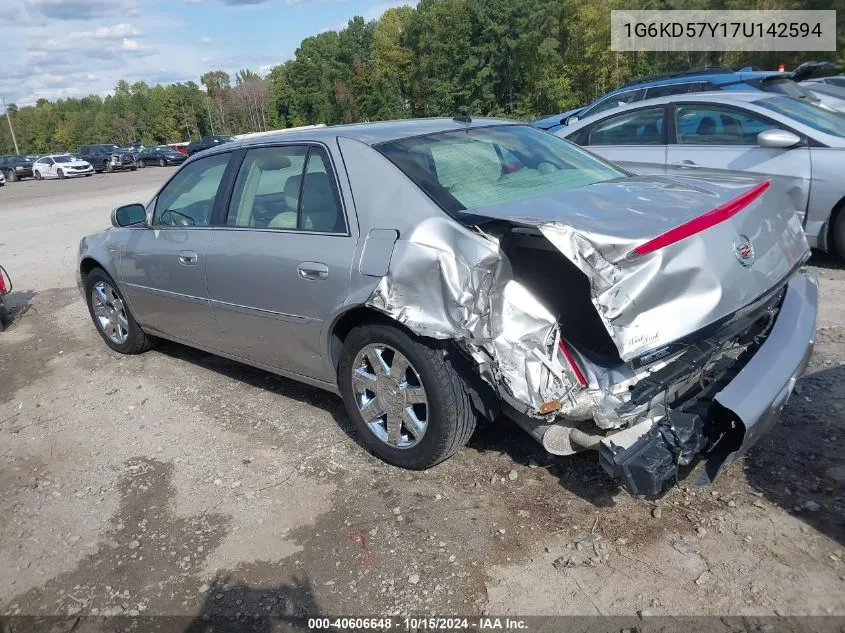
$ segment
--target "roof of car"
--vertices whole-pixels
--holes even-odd
[[[516,122],[506,119],[490,118],[473,118],[468,124],[452,118],[435,118],[412,119],[319,127],[301,130],[289,131],[284,130],[254,138],[239,140],[218,147],[221,151],[232,148],[233,143],[238,146],[261,144],[272,142],[298,140],[322,140],[339,137],[353,138],[369,145],[405,138],[443,132],[505,124],[515,124]]]

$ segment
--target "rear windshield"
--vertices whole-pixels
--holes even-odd
[[[627,174],[557,137],[529,126],[503,125],[440,133],[379,144],[374,147],[391,161],[448,213],[497,204],[528,199],[620,177]]]
[[[814,129],[841,138],[845,138],[845,114],[825,109],[815,104],[784,97],[767,98],[754,102],[759,106],[776,112]]]

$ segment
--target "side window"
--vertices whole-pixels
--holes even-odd
[[[584,118],[617,107],[621,104],[629,104],[643,99],[646,89],[638,89],[616,94],[606,98],[590,108],[580,113],[579,118]]]
[[[231,154],[224,153],[197,160],[178,172],[158,195],[152,225],[157,226],[209,226],[215,199]]]
[[[337,233],[346,231],[345,222],[334,183],[329,159],[324,149],[314,146],[309,152],[300,201],[300,214],[298,228],[302,230]]]
[[[664,119],[664,107],[649,108],[612,117],[593,125],[589,132],[585,145],[663,145]]]
[[[697,82],[691,83],[680,83],[651,87],[647,89],[646,96],[647,99],[681,94],[685,94],[696,91]]]
[[[248,151],[240,168],[226,220],[226,226],[249,228],[261,228],[326,232],[345,232],[346,226],[335,187],[329,159],[324,149],[314,146],[284,146],[252,149]]]
[[[44,161],[47,165],[52,165],[54,164],[54,160],[53,159],[48,157],[49,158],[45,158]]]
[[[254,228],[296,229],[303,170],[308,149],[307,146],[285,146],[252,149],[247,151],[237,177],[225,224],[233,227]]]
[[[686,145],[747,145],[752,146],[757,144],[757,135],[764,130],[777,129],[777,126],[751,113],[737,109],[700,105],[683,105],[676,108],[676,126],[678,143]]]

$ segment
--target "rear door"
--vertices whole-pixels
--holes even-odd
[[[119,271],[124,290],[136,316],[143,326],[183,341],[217,349],[217,333],[208,303],[206,286],[207,250],[212,237],[211,220],[214,208],[220,203],[224,180],[231,153],[223,153],[199,159],[182,169],[165,185],[151,204],[151,226],[130,229],[119,260]]]
[[[809,148],[805,146],[786,149],[758,147],[757,134],[768,129],[785,129],[782,125],[755,112],[737,107],[718,104],[694,103],[675,104],[673,116],[674,137],[668,148],[667,161],[668,173],[707,178],[744,173],[754,180],[775,179],[783,185],[802,221],[806,211],[810,187],[811,163]]]
[[[572,139],[590,151],[619,165],[637,174],[665,174],[667,143],[666,107],[661,105],[631,110],[605,118],[579,131]]]
[[[357,242],[357,227],[347,221],[334,166],[327,147],[316,144],[295,144],[254,148],[240,152],[243,158],[224,218],[216,228],[208,252],[208,289],[211,308],[219,327],[219,339],[227,352],[273,368],[325,380],[320,332],[324,319],[346,300],[350,287],[351,265]]]

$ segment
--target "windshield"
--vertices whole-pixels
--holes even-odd
[[[74,159],[70,156],[54,156],[53,158],[56,163],[66,163],[73,162]]]
[[[845,114],[828,110],[811,103],[784,97],[777,97],[756,101],[757,105],[776,112],[814,129],[841,138],[845,138]]]
[[[791,79],[787,78],[779,78],[775,78],[765,79],[761,80],[759,86],[761,90],[768,92],[783,94],[791,97],[816,101],[818,100],[812,93]]]
[[[382,143],[374,147],[390,160],[447,212],[453,213],[500,203],[519,201],[625,176],[623,172],[555,136],[529,126],[517,125],[505,125],[448,132]]]
[[[8,157],[10,161],[28,162],[32,162],[32,158],[31,160],[28,156],[20,155],[14,155]]]

